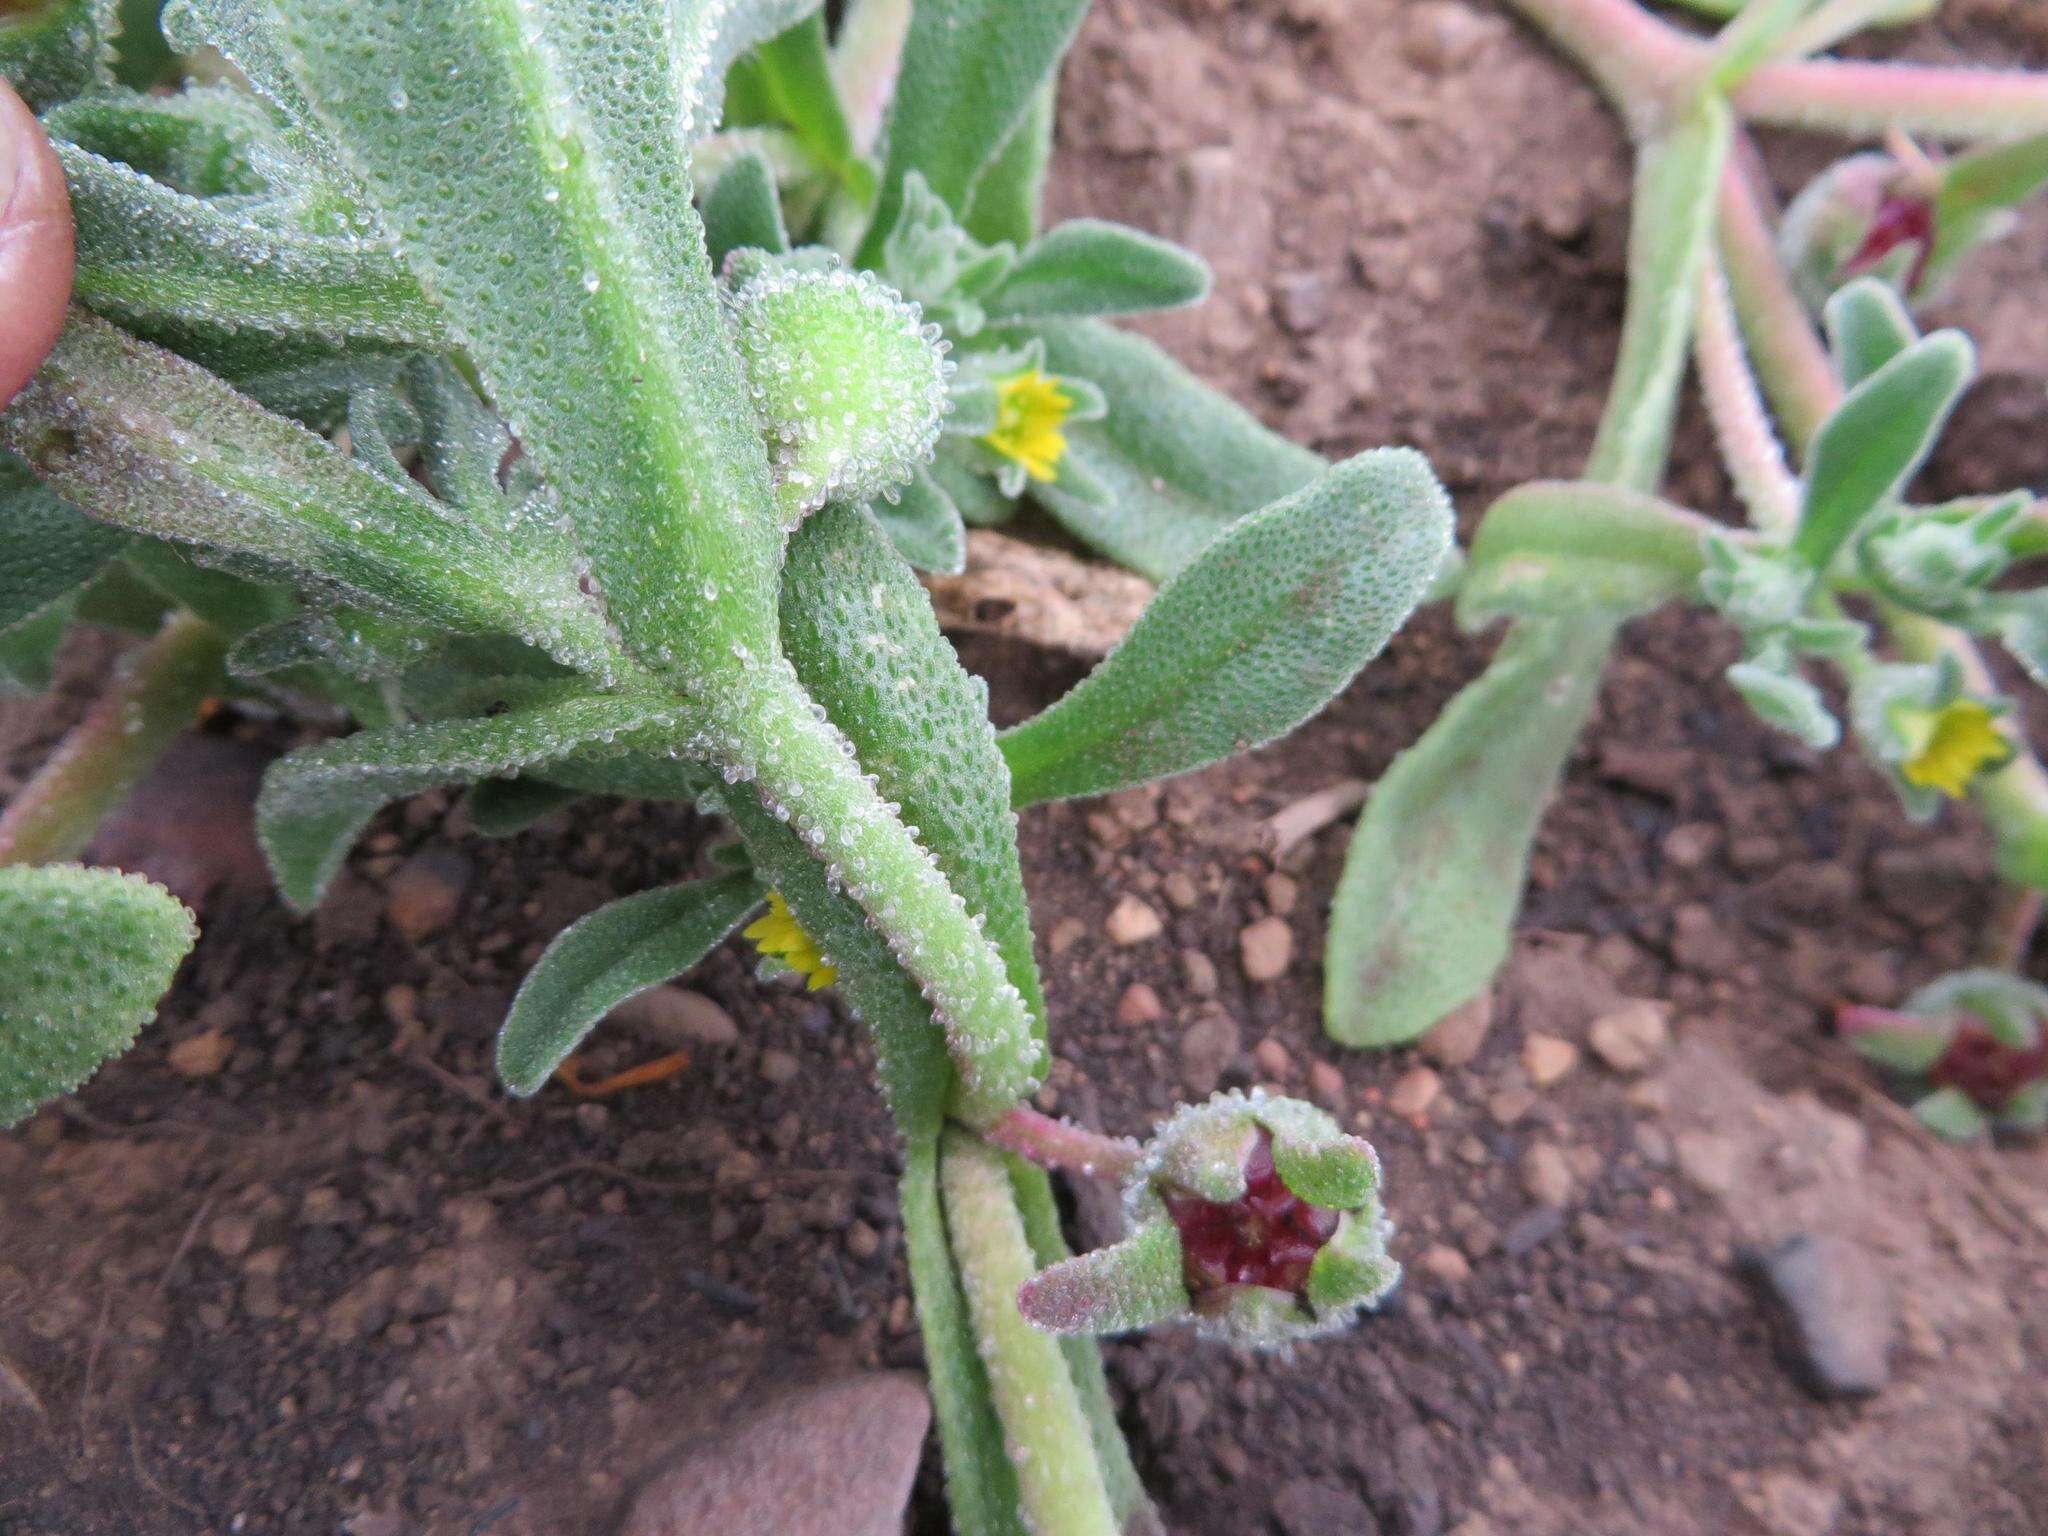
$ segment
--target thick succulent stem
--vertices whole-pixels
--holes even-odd
[[[1639,137],[1651,132],[1676,83],[1697,73],[1700,44],[1651,16],[1632,0],[1508,0],[1511,4],[1587,74]]]
[[[1093,1442],[1088,1419],[1059,1341],[1029,1324],[1018,1310],[1016,1293],[1038,1270],[1001,1153],[967,1134],[953,1129],[942,1139],[940,1179],[953,1254],[1018,1483],[1025,1524],[1037,1536],[1118,1536],[1118,1525]]]
[[[120,803],[191,721],[203,701],[222,686],[226,639],[217,628],[191,613],[173,614],[155,638],[125,661],[107,689],[34,777],[15,795],[0,818],[0,865],[55,862],[77,857],[91,841],[104,818]]]
[[[1694,348],[1695,365],[1720,450],[1753,524],[1768,537],[1789,538],[1797,522],[1799,493],[1748,363],[1720,261],[1711,259],[1702,270],[1698,322]]]
[[[752,663],[709,712],[717,736],[708,752],[735,779],[751,780],[764,806],[795,830],[869,917],[907,972],[917,981],[946,1031],[948,1048],[962,1082],[956,1112],[971,1123],[984,1123],[1016,1105],[1035,1086],[1040,1055],[1028,1006],[1008,975],[1003,959],[917,837],[864,774],[846,740],[825,718],[780,656]]]
[[[2048,74],[1841,60],[1800,60],[1765,65],[1755,71],[1734,95],[1734,105],[1746,120],[1765,125],[1823,130],[1856,137],[1876,136],[1892,128],[1946,141],[2015,137],[2048,130]]]
[[[1045,1168],[1066,1170],[1087,1176],[1117,1179],[1128,1173],[1138,1160],[1140,1148],[1129,1139],[1115,1138],[1046,1115],[1026,1105],[1019,1105],[981,1130],[985,1140]]]

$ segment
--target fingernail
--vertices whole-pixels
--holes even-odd
[[[12,210],[13,197],[18,179],[24,133],[15,114],[0,109],[0,225],[7,223]]]

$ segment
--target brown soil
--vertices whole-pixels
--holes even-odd
[[[2024,1536],[2047,1511],[2048,1153],[1950,1151],[1919,1136],[1820,1027],[1836,999],[1882,1000],[1967,958],[1991,899],[1986,848],[1963,823],[1908,826],[1880,781],[1845,753],[1822,759],[1758,730],[1719,679],[1730,638],[1703,619],[1670,614],[1634,626],[1538,851],[1523,934],[1483,1047],[1420,1115],[1394,1115],[1386,1096],[1421,1057],[1340,1052],[1317,1028],[1321,920],[1345,841],[1331,828],[1274,867],[1261,827],[1271,812],[1342,778],[1374,776],[1480,662],[1487,646],[1426,615],[1329,713],[1283,746],[1152,792],[1031,812],[1022,829],[1061,1061],[1044,1102],[1117,1131],[1138,1131],[1191,1089],[1190,1026],[1230,1019],[1222,1081],[1318,1090],[1380,1145],[1409,1282],[1383,1316],[1290,1358],[1240,1358],[1167,1334],[1108,1347],[1124,1422],[1172,1530],[1183,1533],[1778,1533],[1782,1536]],[[428,796],[381,821],[320,913],[295,921],[266,894],[230,887],[208,900],[203,944],[141,1047],[0,1145],[0,1530],[82,1536],[119,1532],[594,1533],[663,1452],[769,1386],[920,1359],[894,1221],[894,1147],[862,1038],[835,1004],[759,985],[734,949],[693,978],[740,1023],[739,1044],[702,1051],[684,1076],[602,1105],[505,1101],[490,1082],[489,1042],[513,986],[549,935],[602,901],[690,871],[710,829],[686,812],[602,802],[504,844],[473,837],[450,801]],[[1627,167],[1613,124],[1573,75],[1498,14],[1393,0],[1102,0],[1067,73],[1061,210],[1103,212],[1186,241],[1216,264],[1217,298],[1153,330],[1281,428],[1335,452],[1403,440],[1429,451],[1469,515],[1515,481],[1577,468],[1616,342]],[[1899,1298],[1893,1384],[1863,1406],[1816,1404],[1787,1375],[1734,1264],[1739,1247],[1800,1228],[1842,1232],[1868,1247]],[[2042,479],[2048,333],[2038,298],[2048,218],[2037,208],[2014,243],[1980,262],[1949,308],[1985,341],[1988,371],[1939,476]],[[1533,1091],[1519,1060],[1530,1031],[1575,1038],[1621,996],[1668,1002],[1676,1040],[1652,1073],[1626,1080],[1588,1058],[1554,1086]],[[2048,63],[2048,41],[2022,1],[1954,0],[1946,35],[1916,33],[1915,53]],[[1073,664],[980,640],[964,648],[1010,718],[1058,694]],[[94,670],[85,648],[56,707],[0,714],[13,762],[31,763]],[[1270,913],[1290,924],[1295,959],[1278,983],[1245,980],[1237,935]],[[414,941],[392,919],[415,874],[461,892],[452,922]],[[1726,501],[1695,421],[1681,443],[1678,491],[1702,506]],[[1129,893],[1166,916],[1164,937],[1118,949],[1103,919]],[[1524,1193],[1535,1147],[1557,1150],[1571,1188],[1561,1212]],[[226,722],[210,757],[284,744],[275,727]],[[1141,982],[1164,1004],[1156,1022],[1118,1023],[1117,1001]],[[930,1460],[912,1523],[944,1529]],[[622,1065],[648,1048],[619,1032],[598,1050]],[[1473,34],[1444,52],[1440,17]]]

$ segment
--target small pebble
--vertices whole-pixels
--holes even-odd
[[[1574,1070],[1579,1058],[1579,1050],[1574,1044],[1558,1037],[1534,1031],[1524,1041],[1521,1054],[1522,1064],[1532,1082],[1539,1087],[1549,1087]]]
[[[1490,1028],[1494,1014],[1494,996],[1490,988],[1434,1024],[1416,1043],[1421,1053],[1439,1066],[1454,1067],[1466,1065],[1476,1057]]]
[[[1340,1070],[1326,1061],[1318,1060],[1311,1064],[1308,1075],[1310,1097],[1318,1104],[1334,1113],[1341,1113],[1346,1105],[1348,1096],[1345,1082]]]
[[[1635,1000],[1594,1020],[1588,1034],[1588,1044],[1603,1063],[1616,1072],[1631,1075],[1645,1071],[1659,1058],[1668,1043],[1669,1032],[1662,1009],[1652,1001]]]
[[[656,1043],[673,1047],[688,1045],[723,1047],[738,1043],[739,1028],[728,1012],[714,1000],[698,992],[675,985],[655,987],[626,1001],[613,1009],[607,1021],[630,1027],[652,1038]]]
[[[1260,1040],[1254,1049],[1254,1060],[1261,1075],[1275,1081],[1285,1080],[1291,1077],[1294,1069],[1292,1060],[1286,1048],[1276,1039],[1267,1037]]]
[[[1389,1092],[1387,1106],[1390,1112],[1404,1118],[1411,1118],[1425,1114],[1438,1098],[1443,1084],[1439,1074],[1428,1067],[1415,1067],[1404,1073]]]
[[[763,1051],[757,1067],[761,1077],[772,1085],[780,1086],[792,1081],[801,1070],[801,1065],[796,1056],[786,1051],[771,1048]]]
[[[1432,1245],[1421,1254],[1417,1262],[1420,1268],[1444,1283],[1454,1286],[1461,1285],[1471,1277],[1471,1266],[1465,1255],[1456,1248],[1439,1243]]]
[[[181,1040],[171,1046],[167,1056],[171,1066],[180,1075],[190,1078],[210,1077],[217,1074],[224,1068],[234,1049],[233,1041],[225,1032],[214,1030]]]
[[[1271,982],[1285,973],[1291,961],[1294,943],[1291,927],[1282,917],[1270,916],[1244,927],[1239,936],[1241,965],[1248,979],[1255,982]]]
[[[1518,1168],[1523,1189],[1538,1205],[1561,1209],[1571,1198],[1573,1182],[1571,1171],[1563,1154],[1555,1145],[1545,1142],[1537,1142],[1529,1146]]]
[[[1777,1325],[1780,1357],[1813,1395],[1824,1399],[1869,1396],[1889,1382],[1889,1352],[1896,1319],[1888,1285],[1870,1254],[1846,1238],[1801,1231],[1766,1250],[1745,1252],[1741,1264],[1769,1303]]]
[[[1158,912],[1134,895],[1124,895],[1112,910],[1105,924],[1105,933],[1118,946],[1132,946],[1156,939],[1163,931],[1163,921]]]
[[[431,847],[415,854],[392,875],[387,885],[385,916],[412,943],[420,943],[443,930],[455,919],[475,869],[469,858],[451,848]]]
[[[1134,984],[1126,990],[1120,999],[1115,1012],[1117,1023],[1128,1026],[1142,1025],[1155,1022],[1164,1017],[1165,1011],[1156,991],[1143,982]]]

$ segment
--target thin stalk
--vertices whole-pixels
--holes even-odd
[[[226,638],[216,627],[188,612],[175,613],[148,644],[125,660],[110,685],[46,763],[0,812],[0,864],[46,863],[74,858],[84,851],[107,815],[121,802],[192,720],[203,701],[222,687]]]
[[[1140,1148],[1132,1140],[1110,1137],[1064,1120],[1054,1119],[1026,1105],[1019,1105],[982,1129],[983,1139],[1045,1168],[1066,1170],[1091,1177],[1119,1178],[1129,1172],[1138,1159]]]
[[[1800,58],[1823,52],[1862,31],[1882,23],[1900,10],[1896,0],[1827,0],[1787,34],[1782,43],[1785,59]]]
[[[2000,887],[1978,948],[1978,962],[1990,968],[2017,972],[2022,968],[2039,929],[2044,909],[2044,894],[2035,887],[2008,884]]]
[[[1747,351],[1786,436],[1797,451],[1810,441],[1840,397],[1838,377],[1783,269],[1760,199],[1741,163],[1747,156],[1735,156],[1723,170],[1717,205],[1717,232],[1720,260]]]
[[[862,908],[908,973],[917,981],[947,1032],[948,1049],[961,1078],[961,1100],[955,1110],[972,1123],[983,1123],[1016,1105],[1036,1085],[1040,1054],[1028,1005],[1009,978],[1003,960],[917,837],[861,770],[849,742],[819,712],[786,660],[778,656],[749,666],[746,685],[732,689],[708,714],[723,727],[712,751],[738,777],[751,778],[764,806],[795,830]]]
[[[1798,520],[1800,498],[1797,482],[1788,466],[1746,356],[1721,262],[1717,259],[1706,262],[1701,274],[1699,312],[1694,345],[1696,368],[1718,445],[1753,525],[1770,538],[1789,538]]]
[[[1839,60],[1798,60],[1768,64],[1756,70],[1734,94],[1734,105],[1746,120],[1767,125],[1827,131],[1854,137],[1877,137],[1890,127],[1949,142],[2016,137],[2048,130],[2048,74]]]
[[[941,1141],[940,1182],[954,1258],[1018,1483],[1025,1526],[1037,1536],[1118,1536],[1118,1527],[1083,1405],[1058,1340],[1028,1324],[1017,1309],[1016,1294],[1037,1268],[1001,1153],[962,1132],[949,1129]]]

